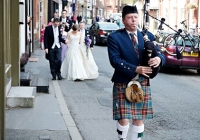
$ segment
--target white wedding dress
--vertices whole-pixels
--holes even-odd
[[[88,49],[88,53],[86,50],[87,47],[86,47],[85,43],[82,42],[80,46],[81,51],[82,53],[84,68],[86,72],[87,76],[87,79],[93,79],[97,78],[99,74],[98,72],[98,68],[94,60],[90,47]]]
[[[75,35],[74,34],[70,34],[70,41],[68,47],[68,49],[66,53],[66,56],[63,62],[62,61],[61,71],[61,75],[62,77],[67,79],[68,80],[74,80],[79,79],[81,80],[88,79],[88,77],[86,73],[86,71],[83,64],[84,64],[81,51],[80,48],[79,39],[80,41],[80,36],[79,34]]]

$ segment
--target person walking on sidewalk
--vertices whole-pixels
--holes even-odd
[[[112,66],[115,70],[112,78],[112,82],[114,82],[113,91],[113,119],[117,120],[117,124],[118,140],[125,140],[129,129],[129,120],[132,120],[131,140],[140,140],[143,135],[144,127],[143,119],[149,119],[153,118],[153,110],[152,103],[151,94],[148,75],[152,73],[151,67],[157,67],[160,65],[164,65],[166,60],[163,54],[159,54],[159,55],[149,60],[148,63],[151,66],[143,66],[139,65],[141,61],[144,50],[144,41],[142,33],[137,29],[139,18],[138,12],[136,6],[124,6],[122,13],[123,22],[125,26],[125,29],[122,29],[110,34],[107,39],[109,59]],[[136,75],[139,75],[139,81],[141,85],[141,88],[143,91],[144,100],[138,103],[129,101],[125,94],[126,89],[128,84],[132,79],[136,77]],[[134,34],[134,38],[130,35],[131,33]]]
[[[40,32],[40,46],[43,51],[44,49],[44,37],[45,29],[46,25],[44,24],[42,24],[42,28]]]
[[[66,55],[66,53],[68,48],[67,44],[61,43],[62,51],[62,58],[61,56],[62,62],[63,62]],[[65,41],[67,37],[67,32],[65,30],[65,25],[61,25],[61,29],[62,37]]]
[[[54,18],[53,23],[52,25],[46,27],[45,31],[44,40],[45,52],[48,54],[49,58],[50,68],[52,76],[53,77],[52,80],[56,80],[56,75],[58,76],[58,80],[62,80],[60,69],[61,67],[61,54],[62,50],[61,45],[61,41],[62,43],[66,43],[65,41],[62,37],[62,35],[60,29],[60,25],[59,27],[60,20],[58,18]]]
[[[82,21],[82,16],[80,15],[77,16],[78,24]]]

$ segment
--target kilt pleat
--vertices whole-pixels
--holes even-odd
[[[151,93],[150,86],[142,86],[142,89],[144,93],[144,99],[142,102],[138,103],[132,103],[127,100],[125,95],[126,83],[123,84],[119,83],[115,83],[113,87],[113,118],[114,120],[127,119],[135,119],[139,120],[144,119],[149,119],[153,118],[153,111]]]

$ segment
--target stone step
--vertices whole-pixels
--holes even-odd
[[[36,96],[36,87],[11,87],[11,88],[6,98],[7,99],[6,103],[7,107],[17,107],[30,108],[34,107],[34,104]]]
[[[32,72],[20,72],[20,86],[30,86],[30,82],[32,78]]]
[[[34,77],[34,79],[33,77],[30,83],[30,86],[35,87],[36,87],[37,94],[38,93],[49,93],[49,79],[47,78]]]

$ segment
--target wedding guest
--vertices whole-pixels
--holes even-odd
[[[30,27],[32,19],[32,17],[27,17],[27,42],[31,42],[31,41],[30,35],[31,37],[30,33],[31,35]]]
[[[82,16],[80,15],[77,16],[78,24],[82,21]]]
[[[63,62],[66,55],[67,49],[68,48],[67,44],[65,44],[61,42],[62,52],[62,62]],[[65,30],[65,25],[61,25],[61,31],[62,37],[65,41],[67,37],[67,32]]]
[[[63,9],[62,14],[60,18],[60,23],[64,25],[65,25],[65,31],[68,32],[70,31],[72,24],[72,19],[71,21],[67,15],[67,11],[65,9],[64,11]]]
[[[73,16],[73,22],[75,25],[77,21],[77,17],[75,13]]]
[[[40,32],[40,46],[43,51],[44,49],[44,37],[45,29],[46,25],[44,24],[42,24],[42,28]]]
[[[93,79],[97,78],[99,74],[98,72],[98,68],[95,62],[92,54],[91,49],[93,49],[93,43],[92,39],[93,40],[91,32],[89,30],[85,29],[85,24],[84,22],[80,22],[79,25],[79,27],[81,34],[82,41],[80,47],[82,54],[84,66],[87,76],[87,79]]]
[[[53,24],[53,22],[54,18],[52,18],[50,22],[49,21],[48,26]]]

